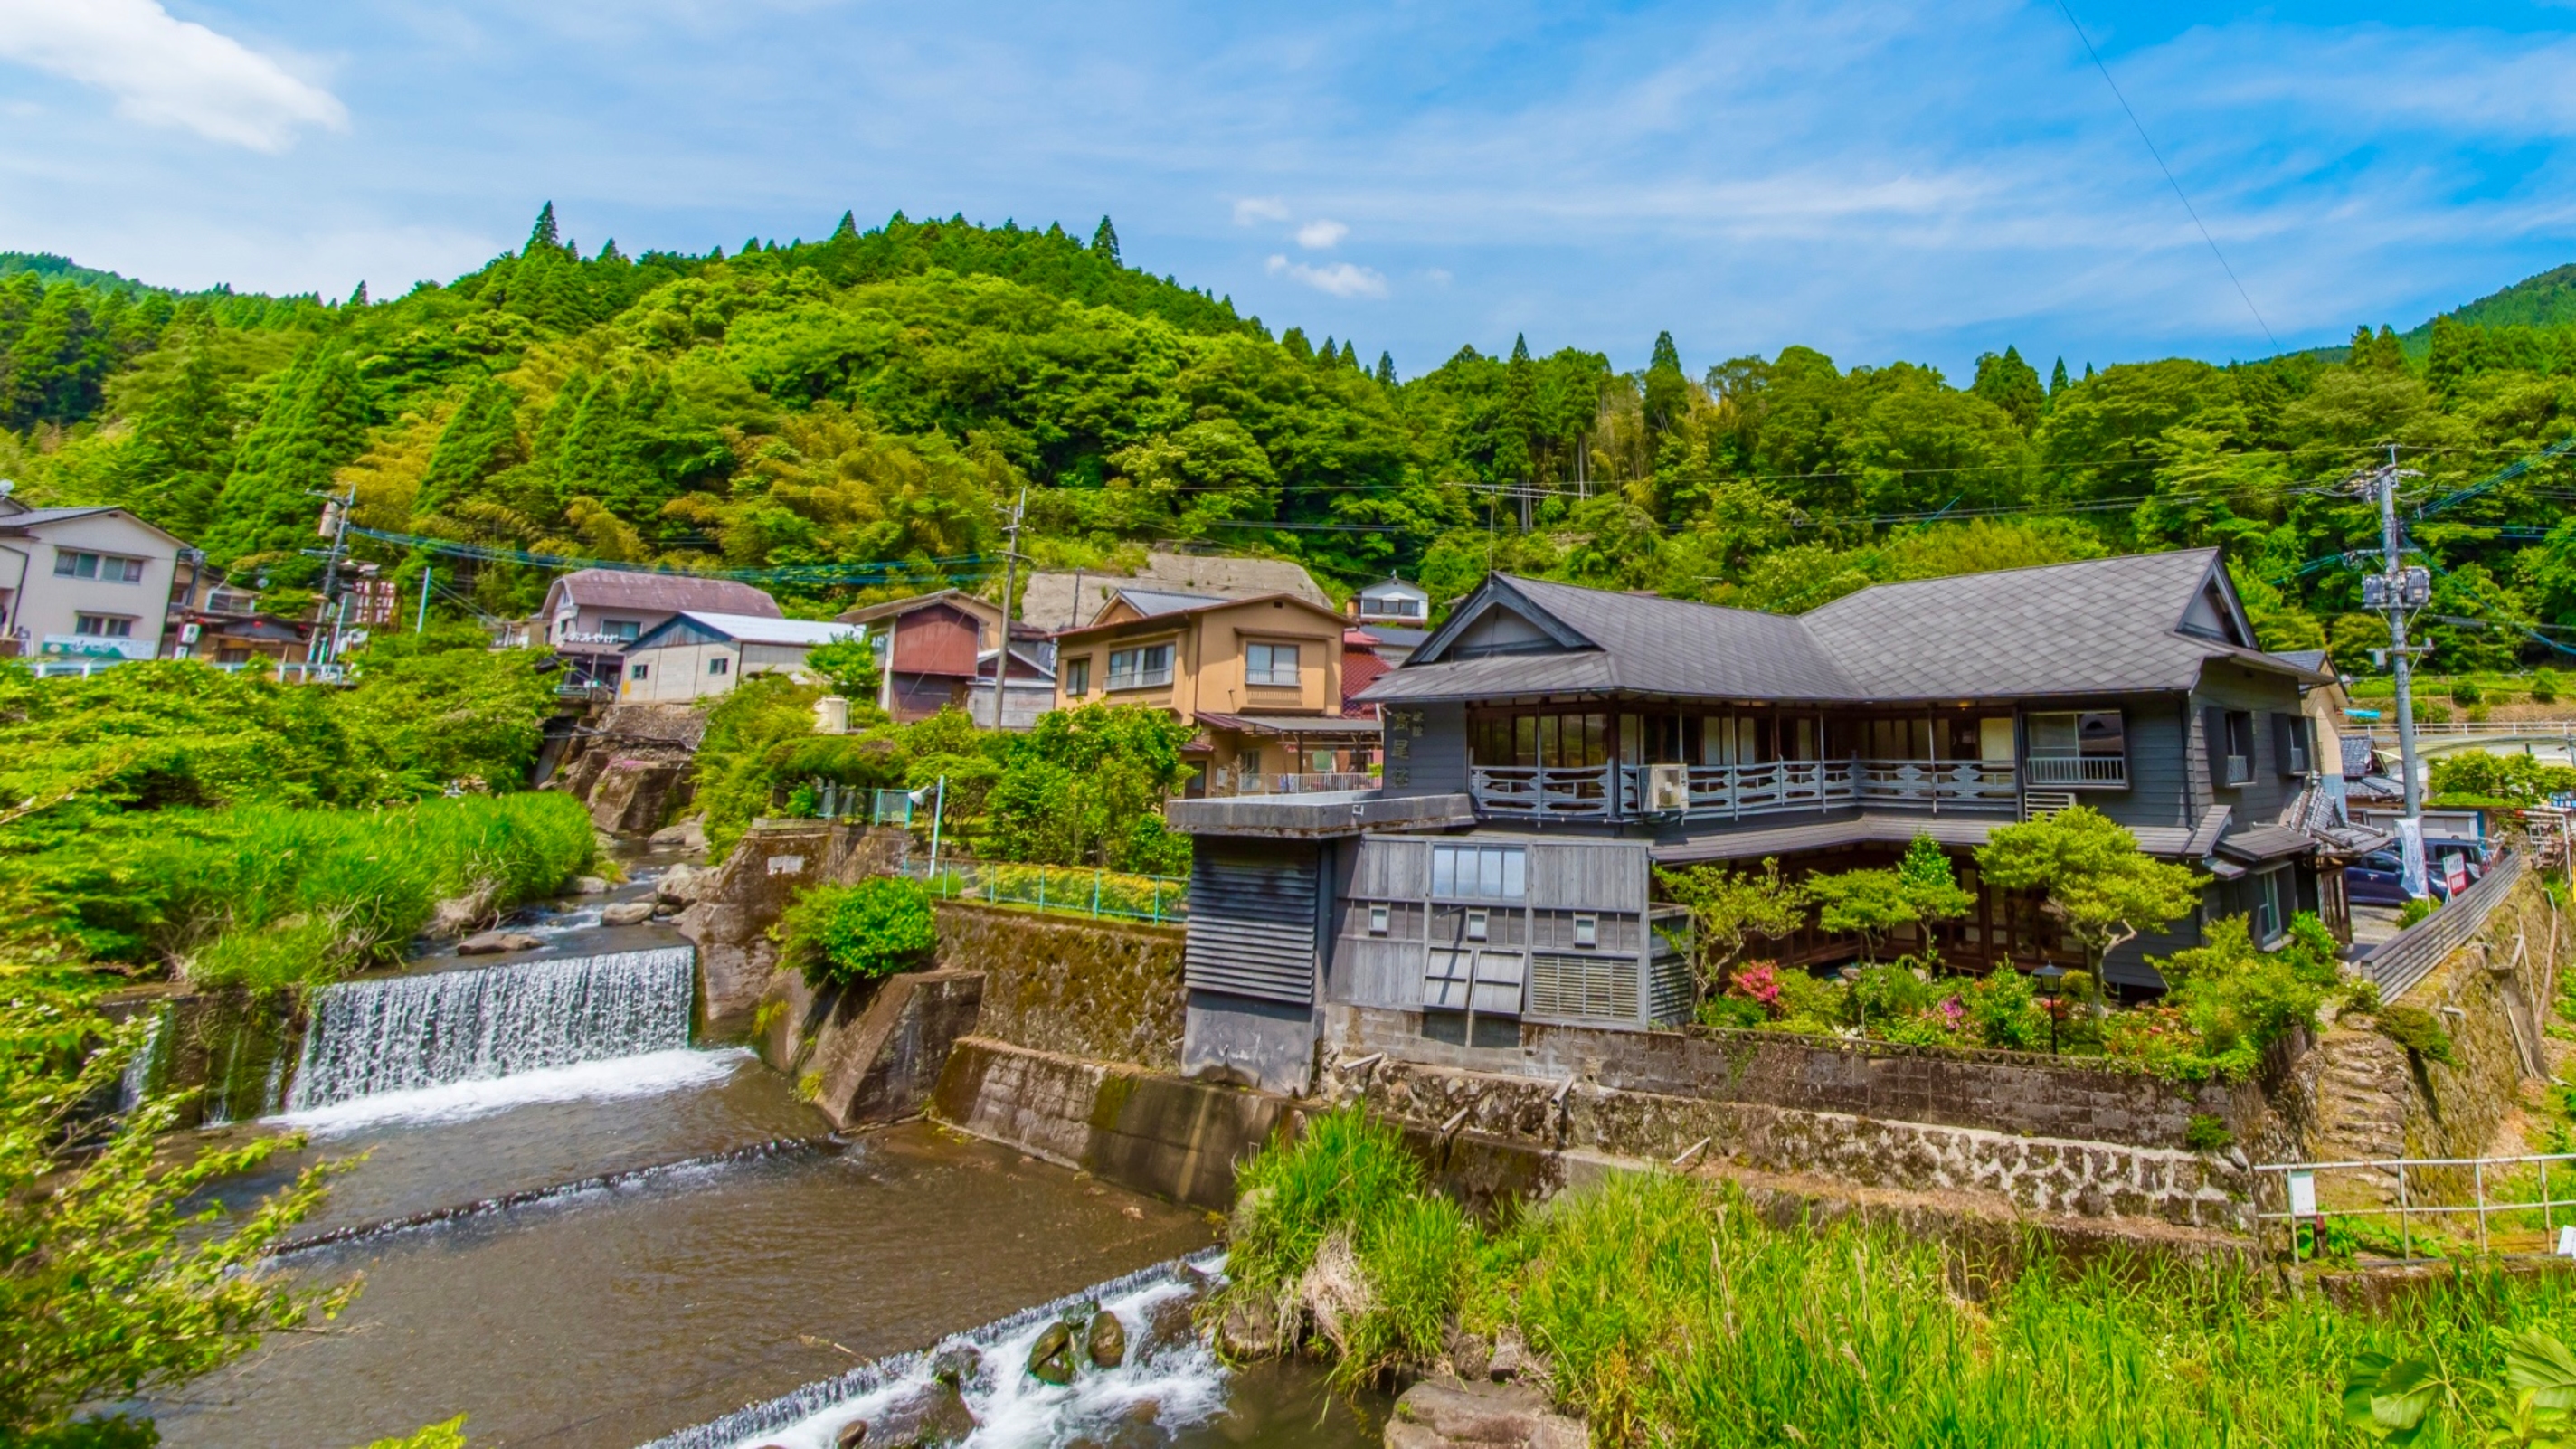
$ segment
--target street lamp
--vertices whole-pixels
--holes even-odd
[[[2053,962],[2045,962],[2033,973],[2048,994],[2049,1004],[2048,1014],[2051,1024],[2051,1053],[2056,1054],[2058,1050],[2057,1024],[2059,1007],[2062,1003],[2058,995],[2059,984],[2067,973]]]

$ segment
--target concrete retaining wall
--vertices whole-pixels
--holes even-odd
[[[810,1083],[813,1099],[840,1129],[905,1119],[922,1113],[955,1041],[974,1030],[984,983],[975,972],[943,971],[898,974],[882,981],[828,992],[809,1008],[819,1020],[807,1036],[811,1046],[793,1066],[801,1084]]]
[[[1135,1190],[1215,1210],[1232,1206],[1234,1171],[1276,1133],[1292,1128],[1298,1110],[1284,1099],[975,1037],[959,1041],[948,1057],[934,1097],[935,1115],[963,1130]]]

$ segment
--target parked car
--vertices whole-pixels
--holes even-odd
[[[2344,876],[2347,899],[2354,904],[2402,906],[2409,898],[2403,884],[2402,862],[2396,849],[2381,849],[2358,858],[2346,865]],[[2443,856],[2454,852],[2466,855],[2472,880],[2483,872],[2483,862],[2476,846],[2464,843],[2427,841],[2427,885],[2435,901],[2447,901],[2448,891],[2442,867]]]

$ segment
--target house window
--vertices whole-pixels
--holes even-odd
[[[123,557],[97,553],[57,550],[54,571],[56,576],[124,583],[140,583],[144,577],[145,561],[139,558]]]
[[[2289,871],[2285,868],[2266,872],[2256,878],[2257,894],[2254,929],[2256,944],[2267,947],[2284,933],[2286,887],[2289,882]]]
[[[1078,698],[1086,696],[1090,690],[1090,673],[1091,659],[1086,656],[1065,662],[1063,675],[1065,691],[1069,697]]]
[[[2278,771],[2285,775],[2304,775],[2310,769],[2310,721],[2304,714],[2283,712],[2274,715],[2277,748],[2276,752]]]
[[[628,672],[631,679],[641,681],[649,677],[649,665],[644,663],[636,663],[631,666]]]
[[[1363,600],[1362,612],[1373,617],[1400,618],[1410,619],[1423,617],[1423,601],[1400,597],[1385,597]]]
[[[1484,941],[1489,939],[1490,929],[1490,911],[1483,909],[1472,909],[1465,913],[1464,937],[1471,941]]]
[[[727,674],[729,661],[725,657],[717,656],[709,659],[707,673],[712,676],[719,676]]]
[[[1374,903],[1370,905],[1368,931],[1372,936],[1384,936],[1390,934],[1391,924],[1391,906],[1385,903]]]
[[[1247,646],[1246,665],[1247,683],[1254,685],[1296,687],[1299,683],[1299,649],[1297,645],[1253,643]]]
[[[1578,914],[1573,919],[1573,944],[1580,948],[1595,948],[1598,944],[1598,914]]]
[[[1237,757],[1237,767],[1240,774],[1247,783],[1255,780],[1261,775],[1263,762],[1262,752],[1255,747],[1239,751]]]
[[[2027,716],[2031,784],[2043,786],[2074,785],[2125,785],[2125,717],[2118,711],[2038,712]]]
[[[2254,722],[2251,711],[2223,711],[2224,756],[2222,781],[2229,786],[2243,785],[2251,779],[2254,750]]]
[[[1433,897],[1518,901],[1526,895],[1526,854],[1520,847],[1437,844],[1432,848],[1432,893]]]
[[[607,638],[620,642],[632,643],[637,640],[641,632],[640,621],[630,620],[609,619],[603,621],[602,632]]]
[[[1167,643],[1137,648],[1112,651],[1109,656],[1107,687],[1109,691],[1164,686],[1171,682],[1172,646]]]
[[[76,615],[75,633],[82,636],[106,638],[132,638],[135,620],[129,617],[83,613]]]

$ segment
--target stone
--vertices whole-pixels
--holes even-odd
[[[543,938],[525,932],[494,930],[470,936],[458,943],[457,950],[460,955],[495,954],[532,950],[544,945]]]
[[[1158,1300],[1148,1312],[1145,1325],[1134,1346],[1134,1354],[1140,1361],[1163,1349],[1182,1347],[1197,1337],[1196,1310],[1203,1297],[1201,1293],[1184,1293]]]
[[[1528,1377],[1532,1366],[1531,1356],[1517,1330],[1506,1327],[1498,1334],[1486,1366],[1485,1376],[1496,1382],[1506,1382]]]
[[[714,885],[716,873],[712,868],[694,867],[676,863],[663,872],[654,882],[656,899],[673,905],[684,906],[703,898]]]
[[[1042,1382],[1058,1386],[1068,1385],[1072,1380],[1076,1369],[1073,1351],[1073,1330],[1070,1324],[1058,1321],[1043,1331],[1032,1347],[1026,1365],[1028,1374]]]
[[[431,918],[421,934],[432,939],[448,939],[467,935],[493,917],[495,888],[488,884],[466,894],[441,900],[435,903]]]
[[[1458,1328],[1453,1325],[1448,1332],[1443,1352],[1450,1365],[1462,1380],[1473,1381],[1487,1378],[1494,1358],[1494,1347],[1479,1335]]]
[[[602,909],[602,924],[608,926],[630,926],[643,923],[651,918],[656,908],[656,903],[650,900],[613,903]]]
[[[1434,1378],[1414,1385],[1399,1398],[1384,1433],[1386,1449],[1566,1449],[1589,1449],[1588,1427],[1582,1420],[1555,1413],[1546,1395],[1524,1384],[1470,1384],[1451,1378]]]
[[[648,838],[650,844],[657,846],[674,846],[690,849],[705,849],[706,843],[703,822],[695,817],[654,831]]]
[[[605,894],[610,888],[609,882],[602,877],[586,875],[575,878],[570,889],[571,894],[582,896]]]
[[[1086,1350],[1093,1365],[1100,1368],[1116,1368],[1126,1361],[1128,1338],[1124,1325],[1114,1312],[1103,1310],[1093,1316],[1087,1332]]]
[[[1279,1305],[1267,1295],[1243,1294],[1228,1297],[1217,1324],[1214,1341],[1220,1353],[1233,1361],[1249,1361],[1277,1356],[1287,1346],[1281,1329]]]
[[[982,1366],[980,1352],[972,1346],[957,1344],[942,1348],[931,1360],[930,1371],[933,1380],[961,1390],[979,1374]]]
[[[933,1381],[881,1408],[872,1419],[845,1425],[836,1441],[836,1449],[856,1449],[863,1442],[867,1449],[941,1449],[962,1442],[973,1434],[979,1425],[957,1387]]]

